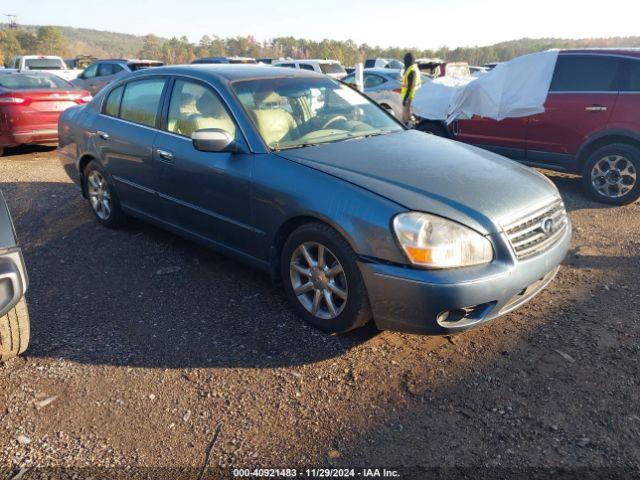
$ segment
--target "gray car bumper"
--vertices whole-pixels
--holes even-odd
[[[553,279],[568,250],[571,237],[571,225],[569,224],[563,236],[551,247],[543,253],[529,259],[518,261],[513,254],[508,258],[497,260],[486,266],[447,270],[423,270],[393,265],[364,262],[359,264],[367,288],[375,322],[378,328],[424,334],[443,335],[457,333],[479,325],[515,309],[525,303],[546,287]],[[505,239],[501,238],[500,243],[504,244]]]

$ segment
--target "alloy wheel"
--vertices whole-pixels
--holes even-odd
[[[321,319],[332,319],[337,317],[345,308],[348,296],[348,290],[345,272],[338,258],[325,246],[317,242],[304,242],[294,250],[290,262],[290,277],[294,293],[299,301],[308,312]]]
[[[106,220],[110,217],[112,209],[111,202],[111,197],[106,180],[100,172],[96,170],[92,170],[89,174],[87,180],[87,191],[91,205],[96,215],[102,220]]]
[[[620,155],[607,155],[596,162],[593,167],[591,173],[591,181],[593,186],[599,194],[611,198],[618,198],[622,197],[631,191],[637,183],[637,172],[632,163],[626,158]]]

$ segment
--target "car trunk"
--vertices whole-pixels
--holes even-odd
[[[3,115],[14,131],[18,131],[49,128],[57,128],[57,123],[60,113],[69,107],[84,103],[83,99],[88,93],[77,90],[16,90],[3,93],[0,97],[0,103]],[[12,103],[8,103],[8,99],[13,99]]]

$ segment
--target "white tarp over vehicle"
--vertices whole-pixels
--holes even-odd
[[[559,50],[551,50],[525,55],[499,64],[489,72],[479,77],[457,78],[443,77],[425,84],[417,92],[412,105],[414,114],[422,118],[433,120],[443,120],[448,123],[461,118],[470,118],[474,115],[500,120],[506,118],[523,117],[544,112],[544,106],[552,78]]]

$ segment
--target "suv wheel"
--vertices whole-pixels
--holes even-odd
[[[95,161],[91,161],[87,165],[84,172],[85,191],[91,207],[98,221],[107,227],[114,228],[121,226],[124,222],[125,216],[121,209],[115,190],[108,180],[106,173],[100,164]]]
[[[291,303],[303,319],[315,327],[328,333],[342,333],[364,325],[371,319],[371,313],[366,288],[357,264],[357,257],[347,242],[333,229],[323,224],[311,223],[302,226],[295,230],[286,241],[281,254],[281,274],[285,291]]]
[[[422,121],[416,125],[415,129],[427,133],[446,138],[448,137],[447,133],[444,127],[440,124],[435,122],[427,121]]]
[[[602,147],[590,155],[583,168],[582,179],[585,190],[595,199],[601,202],[613,205],[625,205],[633,202],[640,197],[640,149],[628,144],[617,143]]]

